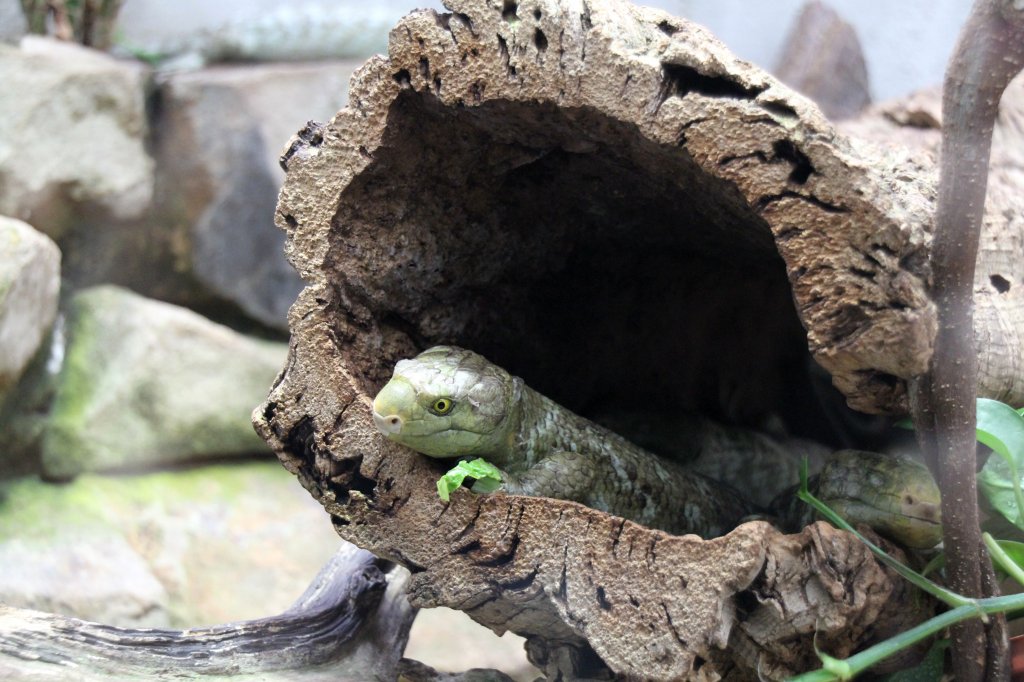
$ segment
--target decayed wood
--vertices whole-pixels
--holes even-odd
[[[978,394],[1017,405],[1024,404],[1024,288],[1024,196],[1020,189],[1024,183],[1024,78],[1018,76],[1006,89],[1000,102],[993,136],[987,193],[973,291],[975,341],[978,363]],[[917,92],[903,100],[879,104],[857,119],[841,123],[838,128],[859,144],[861,140],[885,146],[878,156],[912,154],[929,174],[935,172],[941,137],[941,90],[937,87]]]
[[[343,349],[336,345],[313,292],[306,293],[294,309],[304,343],[296,345],[285,377],[265,409],[265,427],[283,462],[332,515],[340,535],[413,570],[408,594],[414,607],[455,607],[498,632],[510,630],[527,637],[529,658],[552,679],[585,679],[609,667],[619,674],[666,680],[721,674],[731,679],[755,679],[758,668],[783,676],[812,664],[815,644],[839,656],[921,620],[923,603],[909,597],[909,585],[878,565],[863,544],[850,535],[819,522],[798,535],[785,536],[763,521],[744,524],[725,537],[703,542],[694,536],[674,537],[569,502],[501,495],[478,496],[462,490],[453,493],[451,505],[439,501],[433,484],[440,470],[432,461],[373,435],[368,400],[344,365]],[[318,434],[315,416],[307,413],[313,392],[331,419],[331,427]],[[302,395],[285,392],[303,385]]]
[[[737,60],[702,29],[658,12],[613,3],[524,3],[503,12],[472,2],[454,3],[451,18],[422,13],[405,20],[393,33],[390,59],[371,60],[354,79],[359,96],[324,132],[325,144],[300,144],[286,155],[290,171],[277,217],[290,233],[292,261],[312,281],[344,281],[346,304],[356,321],[385,309],[404,352],[415,345],[399,338],[452,336],[515,317],[525,305],[514,288],[505,303],[514,309],[490,319],[473,295],[518,273],[521,291],[573,263],[568,245],[605,237],[601,245],[610,250],[614,239],[649,239],[652,260],[664,240],[745,268],[750,260],[762,263],[780,253],[811,351],[856,408],[903,413],[907,408],[905,380],[924,371],[931,353],[936,319],[925,288],[933,187],[929,167],[912,158],[877,159],[847,145],[809,103],[749,64]],[[398,348],[368,348],[360,349],[359,368],[384,367]],[[560,203],[536,201],[557,177]],[[596,224],[618,224],[619,234],[594,234]],[[316,231],[334,220],[340,229],[328,240]],[[315,201],[310,188],[332,186],[331,196]],[[381,232],[375,244],[361,235],[372,225]],[[624,192],[641,210],[625,210]],[[526,222],[538,226],[525,245]],[[658,266],[639,264],[639,277]]]
[[[187,630],[129,629],[88,622],[73,618],[0,605],[0,677],[6,680],[105,680],[110,679],[227,678],[234,680],[345,680],[394,679],[414,614],[404,595],[407,573],[399,568],[386,572],[386,565],[371,554],[346,544],[324,568],[294,605],[278,616]]]
[[[526,635],[531,659],[551,676],[576,678],[615,673],[654,679],[756,677],[758,669],[783,675],[814,662],[813,643],[838,656],[919,619],[901,581],[878,566],[853,537],[820,525],[788,537],[757,521],[714,540],[667,536],[568,502],[455,492],[449,505],[438,500],[433,483],[446,466],[384,441],[371,425],[369,402],[397,361],[437,342],[454,342],[480,351],[553,398],[585,413],[620,404],[696,409],[746,423],[769,419],[795,401],[807,347],[855,407],[890,414],[907,410],[906,381],[926,371],[937,325],[927,292],[934,167],[928,158],[875,149],[839,136],[812,104],[726,50],[699,26],[616,0],[449,1],[450,14],[414,12],[392,31],[388,57],[371,59],[353,78],[349,106],[327,124],[307,126],[281,157],[288,174],[277,208],[290,259],[308,283],[289,315],[292,337],[289,363],[254,422],[287,467],[327,509],[342,537],[413,570],[409,593],[414,605],[460,608],[485,625]]]
[[[987,95],[984,99],[999,102],[988,169],[988,187],[973,288],[975,352],[979,362],[977,383],[980,393],[1019,404],[1019,389],[1022,378],[1021,334],[1024,330],[1024,292],[1019,285],[1024,275],[1024,200],[1020,190],[1024,183],[1024,78],[1019,76],[1008,86],[1000,101]],[[917,150],[932,158],[939,158],[942,117],[942,94],[939,88],[918,92],[904,100],[881,104],[859,119],[841,125],[843,130],[856,137],[887,145],[899,145]],[[967,561],[976,567],[981,563],[968,553]],[[952,204],[966,206],[969,202],[957,199]],[[980,117],[970,115],[969,120],[980,124]],[[960,656],[960,661],[972,661],[974,657]],[[967,480],[964,487],[973,491],[973,484]],[[953,95],[954,101],[973,101]],[[966,475],[974,473],[971,467],[963,469]],[[992,74],[992,70],[984,69],[976,72]],[[982,561],[989,562],[982,548]],[[966,450],[973,453],[973,445]]]

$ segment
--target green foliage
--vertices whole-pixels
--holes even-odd
[[[1020,471],[1024,466],[1024,416],[1018,411],[1001,402],[987,399],[977,399],[977,440],[990,448],[999,457],[991,457],[978,475],[979,487],[995,509],[1018,528],[1024,530],[1024,496],[1021,489]]]
[[[997,540],[997,544],[1002,551],[1013,564],[1018,567],[1024,568],[1024,543],[1007,540]],[[1024,585],[1024,580],[1017,581]]]
[[[1005,614],[1024,611],[1024,594],[978,599],[970,599],[939,586],[890,557],[879,548],[858,534],[841,518],[808,491],[805,461],[798,496],[838,527],[854,532],[881,560],[917,586],[954,608],[846,659],[838,659],[819,652],[823,668],[792,678],[792,682],[827,682],[851,679],[887,657],[928,638],[959,622],[972,618],[985,618],[987,614]],[[997,401],[980,398],[977,403],[977,439],[998,455],[990,458],[979,475],[979,486],[994,508],[1019,529],[1024,530],[1024,495],[1019,472],[1024,468],[1024,408],[1015,409]],[[1024,543],[997,539],[984,532],[983,539],[995,564],[1024,586]],[[944,654],[949,642],[941,640],[934,644],[925,659],[915,668],[889,676],[886,682],[930,682],[942,679]]]
[[[472,488],[473,492],[481,493],[493,492],[500,487],[502,479],[500,470],[492,464],[481,458],[468,461],[461,461],[437,481],[438,496],[444,501],[448,501],[451,492],[460,487],[466,478],[477,479]]]

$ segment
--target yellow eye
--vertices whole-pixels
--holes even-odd
[[[454,407],[454,403],[451,399],[445,398],[439,398],[431,405],[432,409],[436,414],[441,415],[447,414]]]

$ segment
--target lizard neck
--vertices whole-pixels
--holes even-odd
[[[591,451],[595,448],[602,449],[607,446],[601,440],[611,434],[599,434],[591,423],[543,395],[520,383],[515,426],[510,430],[509,447],[505,465],[510,470],[527,469],[557,451]]]

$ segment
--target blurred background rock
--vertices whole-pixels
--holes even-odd
[[[184,627],[262,616],[281,611],[297,597],[339,544],[323,511],[276,462],[250,428],[249,411],[261,401],[287,356],[287,310],[303,283],[283,258],[283,235],[274,225],[275,196],[284,176],[276,160],[290,136],[310,120],[326,120],[346,104],[350,74],[371,54],[385,51],[390,26],[416,6],[443,10],[439,2],[327,0],[313,1],[0,0],[0,601],[117,624]],[[739,55],[769,69],[816,101],[834,119],[853,118],[871,103],[937,84],[970,0],[832,1],[652,0],[649,4],[706,25]],[[523,680],[533,676],[516,637],[498,639],[458,613],[436,610],[418,617],[407,654],[444,671],[493,666]]]

